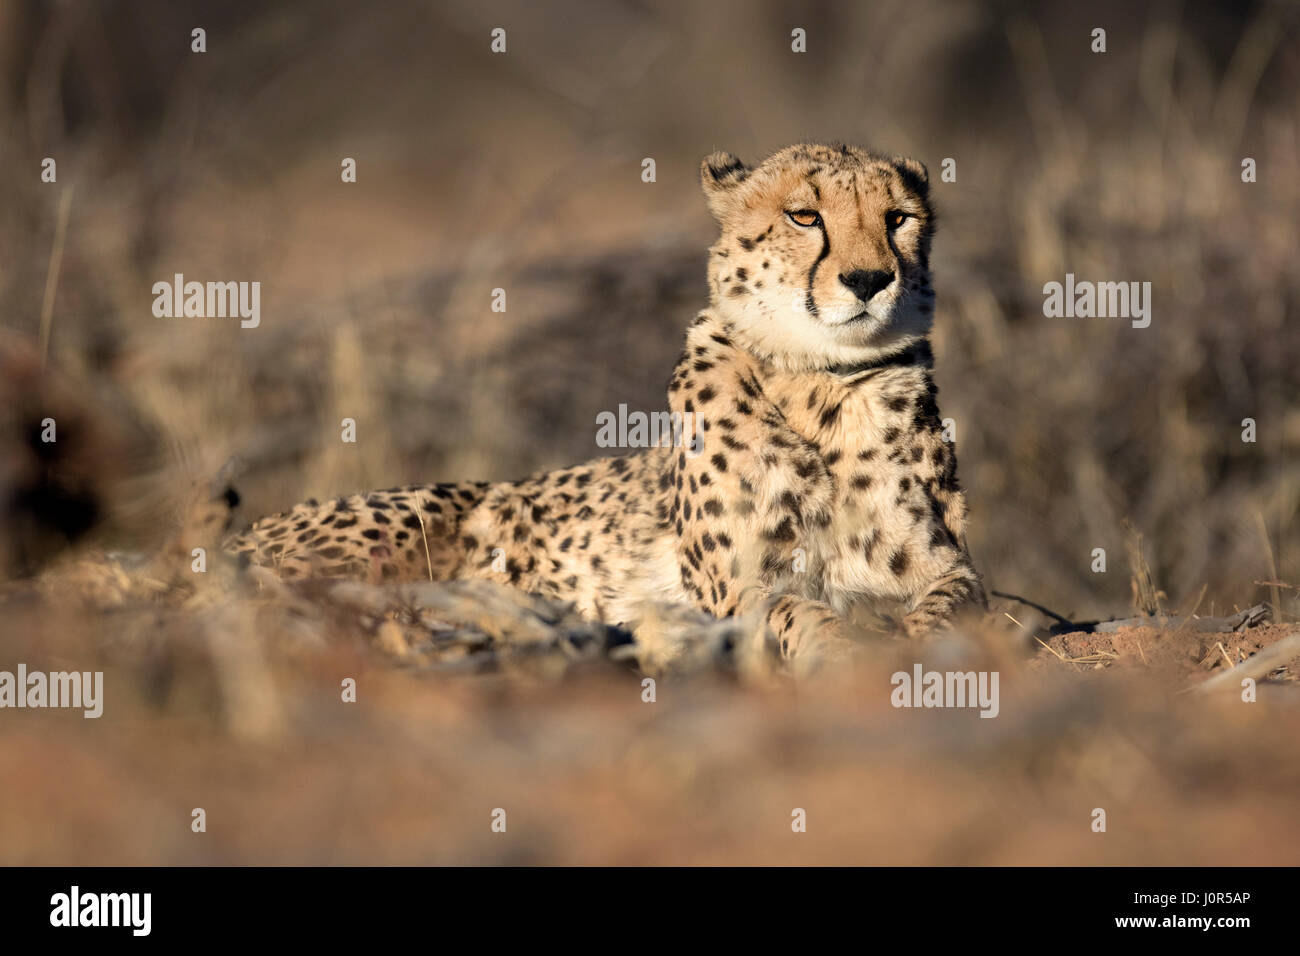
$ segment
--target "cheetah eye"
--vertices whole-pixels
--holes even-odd
[[[895,210],[886,214],[886,224],[890,230],[895,230],[902,226],[905,221],[912,217],[906,212]]]
[[[821,221],[818,213],[812,210],[803,209],[795,211],[787,212],[787,216],[797,225],[803,227],[811,227],[818,224]]]

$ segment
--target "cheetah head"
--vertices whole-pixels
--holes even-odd
[[[850,146],[797,145],[780,150],[753,169],[725,151],[712,154],[702,163],[701,179],[709,207],[721,228],[720,238],[710,249],[709,278],[713,310],[731,323],[739,339],[753,351],[791,370],[851,366],[876,361],[901,351],[925,335],[931,328],[934,298],[928,269],[933,220],[926,168],[916,160],[884,157]]]

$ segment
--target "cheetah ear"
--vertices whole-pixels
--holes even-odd
[[[929,186],[928,170],[924,164],[918,160],[906,157],[895,157],[894,165],[908,187],[917,193],[923,199],[928,198]]]
[[[725,151],[719,151],[711,154],[704,159],[701,165],[701,181],[708,205],[715,218],[721,222],[737,207],[737,187],[747,179],[752,170],[733,154]]]

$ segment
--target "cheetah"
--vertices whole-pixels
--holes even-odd
[[[227,550],[286,576],[353,576],[375,580],[487,578],[570,603],[590,619],[632,627],[648,602],[685,602],[716,617],[760,613],[788,658],[817,643],[851,641],[855,610],[885,602],[901,605],[900,633],[916,639],[948,624],[958,611],[986,606],[981,580],[967,552],[965,499],[957,481],[955,452],[941,430],[928,336],[935,312],[929,260],[934,223],[923,163],[843,145],[793,145],[752,167],[727,152],[713,153],[701,163],[702,191],[721,232],[708,257],[709,304],[691,324],[667,390],[670,411],[693,425],[690,443],[665,439],[656,446],[506,483],[469,482],[417,485],[300,504],[287,514],[266,518],[227,542]]]

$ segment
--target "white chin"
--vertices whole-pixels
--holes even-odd
[[[871,360],[904,348],[928,330],[928,322],[919,321],[924,317],[911,313],[895,314],[882,319],[869,313],[855,318],[862,310],[843,307],[833,322],[826,309],[816,318],[806,312],[777,313],[738,310],[727,316],[735,322],[741,339],[755,351],[790,369],[816,368]]]
[[[824,325],[831,328],[850,328],[874,326],[879,326],[879,320],[864,310],[863,312],[846,314],[841,317],[835,317],[823,315],[819,317],[819,321]]]
[[[871,345],[879,338],[892,338],[891,332],[908,327],[911,323],[902,320],[902,316],[880,316],[868,310],[854,314],[850,313],[837,321],[823,319],[824,323],[836,337],[847,344]]]
[[[915,312],[906,312],[882,318],[869,313],[859,318],[844,321],[837,325],[828,325],[828,330],[837,342],[846,348],[859,348],[869,351],[894,349],[908,344],[929,332],[930,324],[927,317]]]

